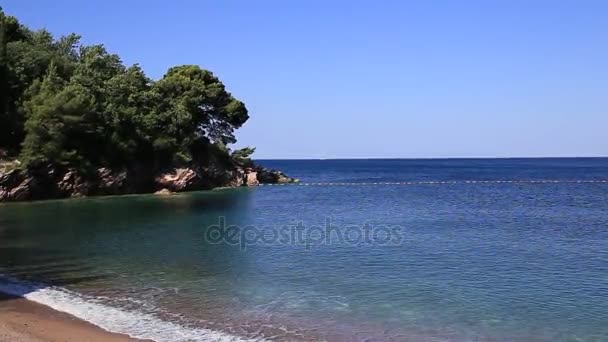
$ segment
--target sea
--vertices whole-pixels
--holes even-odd
[[[608,158],[543,158],[539,159],[387,159],[331,160],[259,160],[260,164],[299,178],[301,183],[185,193],[172,196],[134,195],[0,204],[0,289],[73,315],[105,329],[159,342],[221,341],[608,341]]]

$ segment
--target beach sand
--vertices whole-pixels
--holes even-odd
[[[0,342],[103,342],[125,342],[140,341],[124,335],[110,333],[96,326],[69,315],[19,297],[13,297],[0,293]]]

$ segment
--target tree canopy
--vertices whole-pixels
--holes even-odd
[[[101,45],[83,45],[75,33],[55,39],[47,30],[32,30],[21,24],[16,18],[4,14],[0,8],[0,150],[19,158],[25,167],[41,163],[53,163],[75,167],[99,166],[125,166],[134,161],[155,166],[190,162],[194,159],[203,158],[211,151],[229,151],[224,147],[236,141],[234,132],[248,120],[248,112],[244,104],[230,94],[220,80],[211,72],[193,64],[171,67],[161,79],[154,81],[148,78],[138,65],[125,66],[118,55],[110,53]],[[235,158],[246,161],[251,153],[240,151]]]

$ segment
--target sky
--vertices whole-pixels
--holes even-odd
[[[0,7],[32,28],[45,28],[58,36],[76,31],[86,44],[103,43],[109,51],[120,55],[125,65],[140,64],[150,78],[159,79],[170,66],[193,63],[214,72],[233,95],[247,104],[251,119],[236,132],[237,146],[256,146],[255,158],[396,158],[608,156],[608,1],[574,0],[428,0],[378,1],[306,0],[187,1],[125,0],[86,1],[0,0]]]

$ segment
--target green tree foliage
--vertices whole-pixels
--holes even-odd
[[[232,152],[231,157],[231,158],[236,165],[244,166],[246,167],[253,166],[253,162],[251,158],[251,155],[255,152],[255,148],[251,147],[244,147],[246,148],[239,149]]]
[[[226,91],[224,85],[210,72],[192,64],[170,68],[163,78],[151,86],[152,95],[160,105],[155,107],[149,122],[150,135],[154,136],[153,146],[158,153],[166,155],[174,155],[185,161],[192,159],[192,152],[189,147],[202,139],[216,143],[225,144],[236,142],[233,134],[234,130],[242,125],[248,118],[247,111],[243,103],[233,98],[231,94]]]
[[[42,81],[36,81],[28,91],[32,94],[30,99],[24,103],[27,120],[25,124],[25,137],[21,154],[23,162],[27,165],[42,163],[55,163],[78,166],[86,165],[92,158],[86,149],[94,138],[94,129],[91,123],[93,112],[94,99],[86,88],[79,85],[70,83],[66,84],[58,75],[56,67],[52,63]]]
[[[128,166],[134,162],[155,167],[208,160],[249,160],[250,152],[239,152],[230,159],[228,145],[235,142],[234,131],[246,122],[248,115],[245,105],[230,94],[220,80],[210,72],[194,65],[171,67],[159,81],[150,80],[138,65],[126,67],[118,56],[107,52],[103,45],[84,46],[80,42],[80,36],[73,34],[56,39],[46,30],[32,31],[13,18],[0,11],[0,149],[19,156],[25,167],[40,163],[52,163],[77,167],[100,166]]]

